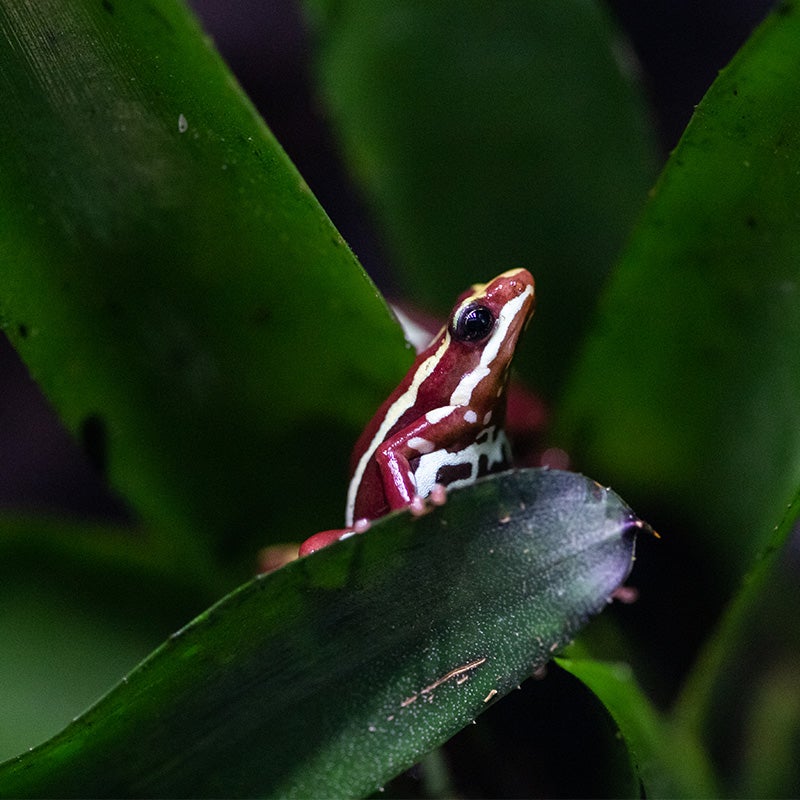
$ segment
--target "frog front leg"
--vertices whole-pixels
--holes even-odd
[[[390,509],[409,507],[416,513],[420,513],[424,507],[423,499],[435,492],[438,501],[443,497],[437,476],[441,468],[447,466],[451,458],[460,459],[451,449],[461,453],[464,448],[458,446],[473,441],[480,428],[477,414],[467,408],[456,406],[444,406],[431,411],[381,444],[374,455],[382,479],[385,498]]]
[[[355,522],[351,527],[339,529],[332,529],[319,532],[305,540],[299,548],[298,555],[302,557],[356,534],[365,532],[370,526],[370,520],[362,519]]]
[[[421,492],[411,462],[421,463],[421,458],[440,450],[445,455],[444,448],[456,442],[465,435],[463,418],[457,407],[449,406],[435,409],[383,442],[373,454],[373,458],[378,467],[386,504],[390,510],[409,507],[413,513],[421,513],[424,509],[424,498],[432,494],[435,502],[442,503],[444,498],[444,489],[425,481]],[[328,530],[317,533],[302,544],[299,554],[304,556],[357,533],[362,533],[369,528],[370,520],[359,518],[349,528]]]

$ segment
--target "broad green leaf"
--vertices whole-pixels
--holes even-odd
[[[2,325],[61,415],[175,560],[202,571],[211,555],[246,556],[271,534],[293,539],[338,522],[349,444],[410,358],[380,296],[180,0],[146,3],[87,0],[9,0],[0,5],[0,307]],[[322,468],[330,480],[314,480]]]
[[[796,216],[800,198],[800,16],[796,2],[786,2],[752,37],[708,91],[663,173],[643,217],[612,280],[593,333],[562,400],[560,420],[563,439],[581,467],[621,488],[644,505],[668,508],[671,520],[692,521],[692,536],[713,554],[714,575],[736,579],[752,562],[800,484],[800,227]]]
[[[445,506],[417,519],[403,512],[376,523],[367,535],[352,538],[245,585],[175,635],[98,704],[47,744],[0,767],[0,795],[111,796],[352,796],[373,791],[465,725],[493,701],[508,692],[572,638],[588,616],[601,610],[631,568],[635,533],[641,524],[614,493],[579,475],[552,471],[519,471],[496,476],[451,494]]]
[[[173,630],[222,594],[218,582],[201,588],[200,576],[180,571],[180,565],[159,565],[140,531],[116,526],[83,523],[53,518],[1,516],[0,525],[0,761],[24,751],[55,734],[119,680]]]
[[[626,743],[648,798],[684,797],[689,798],[718,796],[713,774],[706,760],[706,756],[698,741],[689,737],[658,712],[638,686],[629,666],[623,663],[607,663],[585,659],[560,658],[558,664],[583,681],[602,701],[617,724]]]
[[[409,297],[446,309],[464,287],[514,266],[527,266],[536,277],[539,300],[534,334],[525,345],[530,382],[547,397],[553,396],[582,337],[598,293],[655,177],[654,145],[642,99],[634,86],[635,58],[599,3],[582,0],[549,0],[488,3],[478,0],[450,0],[431,3],[390,0],[305,0],[319,40],[318,77],[348,161],[373,204]]]

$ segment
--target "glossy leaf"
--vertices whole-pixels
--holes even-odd
[[[796,213],[800,192],[800,14],[796,3],[781,3],[777,12],[756,32],[707,93],[663,173],[644,216],[614,276],[595,329],[563,399],[560,420],[563,439],[583,469],[623,487],[641,504],[669,508],[671,519],[693,520],[693,534],[712,550],[714,574],[737,578],[747,569],[800,484],[800,301],[800,233]]]
[[[644,105],[634,84],[635,60],[599,3],[582,0],[488,3],[479,0],[426,3],[390,0],[306,0],[321,47],[317,73],[347,158],[373,204],[405,287],[413,299],[436,305],[442,313],[465,286],[513,266],[527,266],[536,277],[539,302],[533,331],[521,362],[533,385],[547,398],[554,394],[583,335],[600,287],[643,203],[655,174],[654,148]]]
[[[411,359],[383,302],[292,165],[252,108],[182,2],[126,3],[85,0],[9,0],[0,6],[0,93],[5,107],[0,118],[0,307],[3,327],[66,423],[175,559],[183,559],[187,569],[204,569],[211,555],[250,555],[272,533],[291,538],[339,521],[349,443]],[[309,451],[328,467],[323,486],[310,480]]]
[[[698,740],[690,738],[672,725],[667,717],[660,714],[637,684],[627,664],[568,658],[558,660],[559,665],[583,681],[604,704],[619,727],[648,797],[709,797],[718,795],[713,774]]]
[[[523,471],[496,476],[451,494],[447,504],[418,519],[402,512],[380,521],[366,536],[354,537],[247,584],[175,635],[102,701],[44,746],[0,767],[0,794],[18,796],[51,795],[217,796],[221,795],[350,796],[373,791],[474,718],[491,702],[511,690],[572,637],[589,615],[598,612],[630,571],[637,520],[616,495],[581,476],[553,471]]]

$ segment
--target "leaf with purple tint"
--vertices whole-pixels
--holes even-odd
[[[47,744],[0,767],[0,795],[194,795],[349,796],[371,792],[459,730],[552,657],[610,597],[631,570],[636,531],[643,525],[614,493],[575,473],[532,470],[504,473],[451,493],[446,504],[421,517],[399,512],[375,524],[367,534],[348,539],[243,586],[175,635],[107,696]]]

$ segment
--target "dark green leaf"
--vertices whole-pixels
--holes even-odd
[[[657,711],[638,686],[628,665],[567,658],[558,660],[559,664],[586,684],[603,702],[619,728],[625,740],[637,771],[643,783],[647,797],[718,797],[713,775],[699,741],[688,736],[685,730],[679,730]]]
[[[446,308],[464,287],[514,266],[526,266],[535,274],[540,300],[533,335],[527,345],[532,383],[546,396],[553,396],[590,319],[589,312],[655,177],[654,149],[643,102],[630,77],[636,70],[635,60],[599,3],[582,0],[549,0],[488,3],[478,0],[427,3],[404,0],[307,0],[321,42],[318,75],[349,162],[375,205],[409,296]]]
[[[202,586],[204,576],[186,570],[183,564],[159,564],[145,537],[136,529],[51,518],[1,516],[0,521],[0,741],[0,761],[50,738],[137,664],[176,627],[199,612],[221,594],[218,581]]]
[[[203,569],[210,553],[248,554],[271,533],[293,539],[338,521],[349,443],[402,371],[407,359],[401,337],[380,298],[290,162],[252,108],[182,2],[101,2],[97,0],[9,0],[0,6],[0,252],[0,308],[4,328],[69,427],[82,436],[87,450],[104,455],[110,480],[134,506],[175,560],[184,559],[188,569]],[[313,481],[321,462],[331,480]]]
[[[787,547],[795,530],[800,508],[800,492],[774,532],[771,540],[729,605],[716,631],[709,637],[675,708],[675,721],[691,736],[703,741],[709,751],[724,763],[733,760],[738,766],[724,770],[728,780],[727,793],[742,796],[787,796],[793,793],[798,775],[798,764],[793,750],[800,734],[800,694],[796,677],[800,666],[800,643],[796,623],[799,610],[796,569],[791,559],[786,563]]]
[[[49,575],[43,564],[36,571],[13,561],[14,573],[9,576],[4,568],[0,588],[0,640],[3,644],[0,662],[0,759],[6,759],[46,740],[60,730],[126,674],[160,642],[170,628],[163,628],[155,635],[158,624],[144,617],[135,620],[128,608],[121,608],[101,592],[90,590],[91,580],[85,574],[75,573],[71,581]]]
[[[565,440],[582,467],[614,483],[642,502],[669,508],[673,519],[693,520],[694,533],[713,549],[715,574],[738,577],[750,564],[800,484],[800,235],[797,214],[800,197],[800,16],[796,3],[783,3],[721,74],[703,100],[669,162],[613,280],[597,326],[564,397],[560,420]]]
[[[0,794],[16,796],[51,795],[211,795],[350,796],[372,791],[468,723],[495,698],[507,693],[572,637],[589,615],[599,611],[630,570],[638,521],[616,495],[582,476],[561,472],[527,471],[503,474],[451,494],[446,505],[418,519],[401,512],[378,523],[364,536],[354,537],[242,587],[176,635],[102,701],[50,742],[0,769]]]

